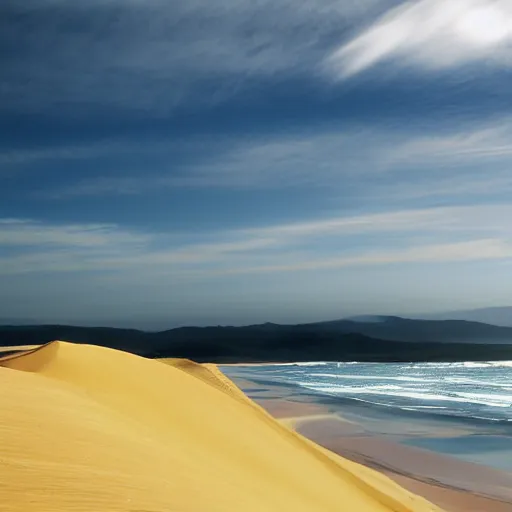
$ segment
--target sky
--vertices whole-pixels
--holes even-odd
[[[508,0],[245,0],[88,0],[2,0],[0,8],[0,320],[162,328],[184,325],[250,324],[268,321],[294,323],[333,319],[358,314],[412,314],[512,304],[512,3]]]

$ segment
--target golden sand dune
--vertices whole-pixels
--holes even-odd
[[[167,364],[100,347],[53,342],[34,351],[0,359],[0,511],[84,512],[119,511],[129,512],[330,511],[364,512],[369,511],[422,512],[439,510],[424,500],[409,493],[382,475],[326,451],[280,424],[250,400],[213,365],[198,365],[188,361],[170,360]]]

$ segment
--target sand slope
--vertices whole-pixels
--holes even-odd
[[[407,492],[384,476],[330,453],[281,425],[250,400],[215,367],[171,359],[167,364],[100,347],[53,342],[34,351],[0,359],[0,511],[71,511],[179,512],[280,511],[369,511],[422,512],[439,510],[425,501]]]

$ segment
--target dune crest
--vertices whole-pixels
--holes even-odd
[[[72,511],[175,512],[283,511],[434,512],[440,509],[406,491],[382,475],[330,453],[280,424],[249,399],[213,365],[200,365],[186,360],[168,360],[164,363],[101,347],[53,342],[32,351],[0,359],[0,384],[1,388],[0,451],[0,509],[15,512]]]

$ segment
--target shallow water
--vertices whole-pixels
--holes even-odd
[[[441,438],[411,438],[401,441],[405,444],[449,455],[471,462],[483,464],[508,471],[512,473],[512,464],[511,439],[503,436],[481,435],[468,435],[464,436]]]

